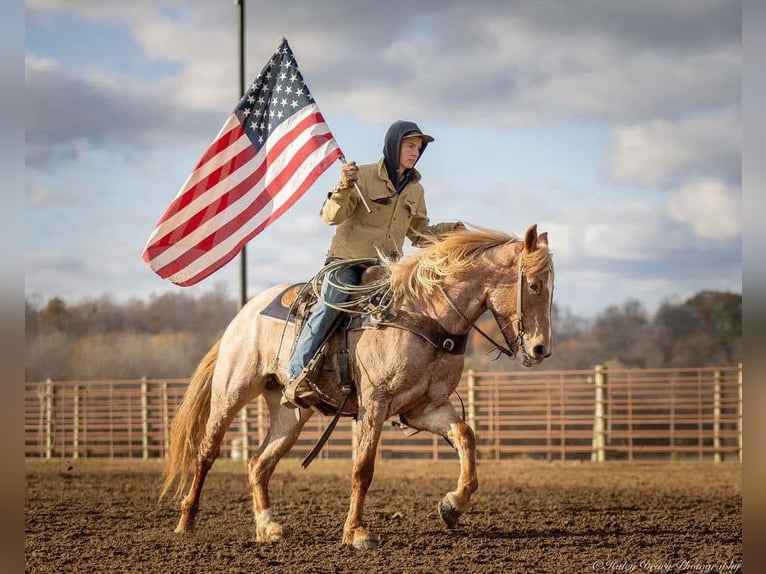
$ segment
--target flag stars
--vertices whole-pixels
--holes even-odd
[[[284,107],[285,106],[288,104],[288,100],[286,98],[282,98],[280,102],[280,105]]]
[[[277,119],[282,119],[282,118],[284,115],[283,111],[279,110],[276,115]]]
[[[297,81],[298,77],[296,73],[293,73],[290,78],[290,82],[293,83]]]
[[[296,100],[292,100],[291,104],[290,104],[293,109],[296,109],[299,105],[298,101]]]
[[[283,72],[280,73],[278,77],[279,77],[279,80],[286,80],[287,76],[287,73],[283,71]]]
[[[251,111],[251,109],[249,108],[245,108],[243,111],[244,116],[246,117],[250,115]]]
[[[250,95],[249,97],[248,95],[247,101],[251,104],[252,104],[256,101],[255,100],[254,96]]]
[[[278,83],[274,89],[274,91],[278,93],[282,92],[283,89],[281,84]]]

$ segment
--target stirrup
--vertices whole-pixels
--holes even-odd
[[[288,408],[311,408],[319,402],[319,397],[308,378],[308,369],[304,369],[301,373],[288,383],[283,389],[280,404]]]

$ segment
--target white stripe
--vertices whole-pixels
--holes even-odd
[[[313,125],[299,134],[297,138],[270,164],[261,180],[238,200],[229,205],[225,209],[208,220],[189,234],[150,261],[152,269],[159,269],[179,257],[197,243],[220,228],[243,212],[273,180],[277,176],[281,173],[287,164],[301,147],[314,136],[328,133],[329,129],[325,123]],[[220,195],[231,189],[253,171],[240,169],[231,178],[227,178],[225,186],[219,185],[211,189],[215,195]],[[267,147],[272,147],[267,144],[262,150],[264,157],[268,152]]]
[[[306,117],[318,111],[316,104],[312,104],[300,110],[286,121],[279,125],[269,138],[266,146],[262,147],[258,154],[235,171],[196,198],[189,204],[158,225],[147,240],[147,248],[155,241],[183,224],[195,214],[218,199],[256,170],[263,161],[272,146],[267,145],[269,141],[277,142],[296,125]],[[217,155],[190,175],[176,198],[188,189],[191,181],[198,182],[203,178],[194,175],[202,172],[207,175],[230,159],[234,156],[223,151]],[[251,145],[249,138],[244,134],[229,148],[244,149]],[[232,116],[236,122],[236,117]],[[206,168],[210,165],[211,169]]]
[[[265,221],[286,202],[290,199],[313,169],[334,150],[338,148],[337,144],[334,139],[327,142],[309,156],[285,185],[272,200],[268,203],[251,219],[225,240],[199,258],[192,262],[185,268],[168,278],[172,282],[177,283],[185,281],[200,273],[216,262],[230,254],[237,244]]]

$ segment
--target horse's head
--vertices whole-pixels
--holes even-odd
[[[490,286],[487,295],[487,306],[494,315],[507,342],[513,351],[521,352],[522,363],[528,367],[540,363],[552,354],[552,334],[551,311],[554,286],[554,270],[548,247],[547,233],[538,234],[536,224],[527,229],[523,242],[511,243],[498,247],[499,252],[495,261],[499,263],[500,276],[495,286]]]

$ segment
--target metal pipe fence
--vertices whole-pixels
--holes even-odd
[[[692,459],[716,462],[742,460],[742,365],[726,367],[675,369],[607,369],[603,366],[577,371],[465,372],[452,402],[476,433],[479,458],[495,460],[514,458],[593,461],[620,460],[634,461]],[[187,379],[141,380],[47,381],[25,383],[25,453],[27,457],[100,457],[163,458],[169,447],[169,424],[187,386]],[[270,416],[262,397],[250,403],[232,423],[221,449],[221,457],[248,458],[265,438]],[[444,439],[423,432],[408,438],[399,430],[387,425],[382,434],[377,456],[384,458],[454,459],[457,455]],[[320,458],[352,458],[356,422],[343,418],[320,454]],[[304,456],[323,432],[330,419],[317,414],[308,422],[290,456]]]

